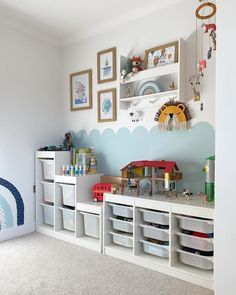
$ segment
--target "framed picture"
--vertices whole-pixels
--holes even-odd
[[[74,73],[70,75],[70,89],[71,107],[71,111],[90,109],[92,108],[92,71],[90,68],[89,70],[85,70],[80,72]]]
[[[105,122],[116,121],[116,88],[111,89],[103,90],[102,90],[97,93],[98,105],[98,122]]]
[[[97,74],[98,84],[112,81],[114,81],[116,80],[116,48],[109,48],[111,49],[104,50],[97,53]]]
[[[145,51],[145,68],[148,69],[166,65],[178,62],[178,40],[174,42],[170,43],[157,47],[149,49]]]

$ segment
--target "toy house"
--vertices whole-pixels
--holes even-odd
[[[121,176],[122,182],[121,189],[121,193],[128,192],[132,194],[140,195],[140,188],[141,184],[145,179],[149,181],[150,187],[149,194],[163,193],[168,196],[176,195],[176,181],[181,180],[182,178],[182,173],[180,172],[176,162],[172,161],[164,161],[166,160],[158,161],[153,161],[144,160],[140,161],[135,161],[131,162],[123,168],[121,170]]]

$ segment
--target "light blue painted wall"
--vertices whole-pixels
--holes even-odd
[[[146,128],[138,126],[132,133],[126,128],[119,129],[116,133],[111,129],[106,129],[101,133],[96,128],[88,133],[82,129],[76,134],[74,139],[76,146],[85,147],[94,146],[98,155],[99,165],[99,171],[107,175],[120,175],[120,169],[132,160],[172,160],[176,161],[180,169],[183,173],[183,179],[179,184],[178,189],[188,188],[195,192],[204,191],[204,173],[202,172],[205,162],[205,158],[210,155],[214,154],[215,148],[214,144],[215,140],[215,133],[213,127],[209,124],[205,122],[200,122],[190,129],[185,131],[180,131],[162,132],[155,126],[148,132]]]

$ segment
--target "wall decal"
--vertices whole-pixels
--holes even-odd
[[[3,196],[1,194],[0,196],[0,230],[4,230],[2,229],[13,227],[13,218],[12,211],[10,206]]]
[[[21,195],[17,189],[13,184],[6,180],[2,178],[0,178],[0,186],[2,186],[9,190],[14,198],[16,203],[17,213],[17,225],[19,226],[24,224],[24,203],[22,198]]]
[[[95,128],[88,133],[84,130],[79,131],[76,135],[74,140],[76,145],[83,147],[90,146],[94,146],[98,155],[98,167],[99,171],[108,175],[120,175],[120,169],[127,163],[137,160],[163,160],[161,159],[177,161],[180,169],[183,173],[183,179],[178,185],[178,189],[187,188],[194,192],[204,191],[204,174],[202,171],[205,159],[209,154],[214,154],[214,143],[215,133],[213,127],[209,124],[205,122],[199,122],[191,129],[184,131],[174,131],[165,133],[161,131],[155,125],[149,132],[145,127],[139,126],[134,129],[132,134],[128,128],[121,128],[116,132],[109,128],[101,132]]]

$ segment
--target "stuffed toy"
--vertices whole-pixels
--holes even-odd
[[[134,56],[132,59],[132,72],[134,73],[138,73],[136,72],[142,71],[142,67],[141,69],[140,65],[142,61],[140,56]]]
[[[128,58],[126,63],[122,71],[121,72],[121,80],[124,81],[125,81],[125,79],[131,76],[132,76],[133,72],[132,71],[132,60],[129,58]]]

